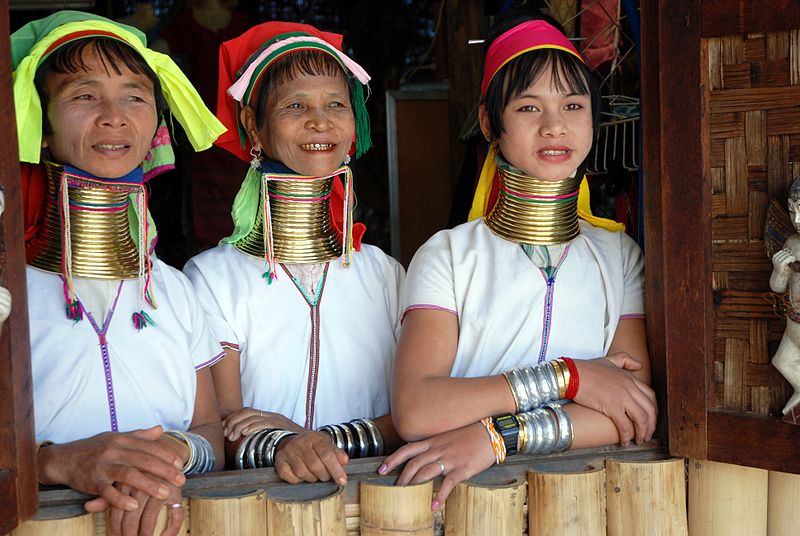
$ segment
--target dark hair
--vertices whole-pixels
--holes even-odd
[[[89,71],[83,59],[83,53],[89,46],[97,55],[108,74],[112,70],[118,75],[122,74],[120,64],[124,66],[133,73],[146,75],[153,85],[157,116],[160,116],[166,107],[166,103],[159,79],[141,56],[130,46],[112,38],[94,37],[70,42],[52,52],[42,63],[38,68],[35,75],[34,83],[42,104],[43,114],[43,130],[45,134],[52,134],[52,129],[47,116],[47,109],[49,98],[46,85],[49,76],[54,73],[63,74]]]
[[[254,103],[253,109],[257,128],[261,129],[265,116],[268,96],[277,86],[292,80],[301,75],[324,76],[330,76],[343,75],[349,90],[351,82],[346,72],[338,61],[328,54],[317,50],[301,50],[284,55],[271,64],[263,75],[256,92],[255,98],[250,101]],[[242,69],[246,69],[246,64]]]
[[[558,91],[590,96],[592,109],[593,126],[597,127],[599,123],[601,105],[599,88],[594,78],[586,65],[572,54],[556,49],[539,49],[519,56],[510,61],[499,70],[490,83],[484,100],[489,118],[492,137],[497,138],[504,132],[503,111],[513,97],[526,89],[547,70],[550,71],[553,87]],[[522,7],[510,10],[500,17],[489,32],[483,49],[487,52],[491,44],[496,38],[517,25],[530,20],[544,20],[563,33],[563,29],[555,20],[529,8]]]

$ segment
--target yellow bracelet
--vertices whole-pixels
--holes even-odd
[[[505,444],[501,436],[495,429],[491,417],[488,417],[481,420],[489,435],[493,450],[495,454],[496,463],[499,464],[504,462],[506,458],[506,451]]]
[[[568,385],[568,383],[565,378],[564,371],[565,367],[559,359],[551,361],[552,365],[555,372],[559,390],[559,399],[564,399]]]

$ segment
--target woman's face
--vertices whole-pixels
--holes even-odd
[[[561,180],[571,175],[583,161],[591,147],[594,138],[590,95],[564,94],[554,87],[550,70],[545,68],[545,74],[537,79],[525,90],[513,97],[503,111],[503,122],[505,129],[496,141],[503,156],[512,165],[533,177],[552,181]],[[482,130],[486,136],[490,132],[488,115],[482,106],[480,116]]]
[[[271,159],[281,162],[296,172],[304,175],[321,176],[327,175],[339,168],[350,149],[355,131],[355,121],[350,101],[348,87],[343,74],[334,76],[299,74],[292,80],[287,81],[275,88],[267,98],[266,115],[256,136],[266,155]]]
[[[81,57],[87,69],[76,73],[54,73],[47,76],[46,87],[49,97],[47,113],[53,133],[45,136],[43,145],[49,148],[54,161],[73,166],[101,178],[116,178],[126,175],[142,163],[150,147],[157,125],[157,116],[153,84],[146,75],[134,73],[119,62],[120,75],[111,68],[106,69],[96,51],[86,46]]]

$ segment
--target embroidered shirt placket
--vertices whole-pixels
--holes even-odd
[[[84,306],[82,302],[79,302],[84,313],[89,320],[98,338],[102,357],[110,419],[111,432],[119,432],[114,392],[110,358],[106,336],[109,327],[119,298],[124,281],[120,281],[115,299],[102,327],[100,328],[92,315]]]
[[[299,282],[284,265],[281,265],[309,306],[310,310],[311,332],[309,347],[309,359],[306,401],[306,417],[304,427],[310,430],[313,426],[320,353],[320,318],[319,309],[329,266],[327,262],[316,289],[314,296],[309,296],[306,291]]]
[[[552,268],[552,272],[549,276],[546,269],[538,268],[545,281],[547,288],[545,299],[542,332],[542,343],[538,358],[538,363],[542,363],[546,360],[547,350],[549,342],[549,338],[552,325],[553,305],[556,277],[558,271],[569,250],[570,245],[567,245],[564,250],[555,267]]]

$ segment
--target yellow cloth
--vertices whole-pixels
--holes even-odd
[[[483,166],[469,214],[468,220],[473,220],[487,215],[489,198],[497,168],[496,160],[497,150],[496,144],[492,143],[490,147]],[[585,175],[581,181],[578,199],[578,217],[596,226],[614,232],[622,232],[626,229],[624,224],[605,218],[594,216],[591,211],[590,204],[590,194],[587,180]]]
[[[101,21],[87,20],[67,23],[59,26],[34,45],[27,56],[21,60],[13,75],[14,95],[20,162],[38,163],[40,159],[42,132],[42,109],[40,100],[34,85],[34,78],[42,56],[54,42],[72,33],[87,30],[100,30],[112,33],[124,41],[140,54],[159,79],[170,110],[183,126],[194,148],[199,151],[209,148],[214,140],[227,130],[207,108],[190,82],[169,56],[148,49],[136,35],[113,23]]]

